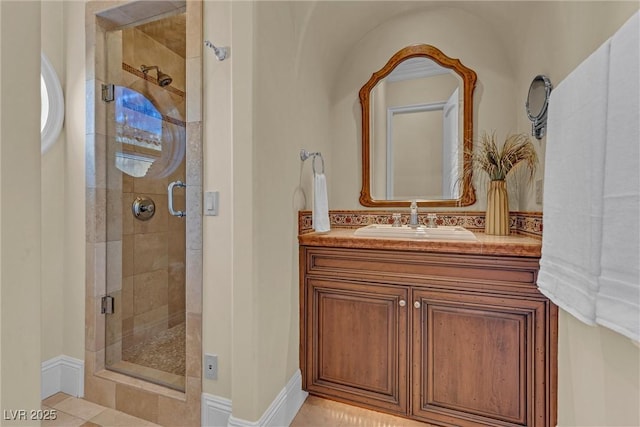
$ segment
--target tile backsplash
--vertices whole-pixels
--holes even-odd
[[[391,215],[397,211],[344,210],[330,210],[329,215],[331,228],[356,228],[372,224],[387,224],[392,222]],[[485,222],[485,213],[477,211],[459,212],[437,212],[437,225],[459,226],[478,231],[484,230]],[[542,212],[510,212],[510,227],[512,232],[537,237],[542,237]],[[313,231],[311,211],[304,210],[298,212],[298,230],[300,234]],[[407,224],[409,220],[409,212],[402,212],[402,224]],[[419,223],[426,224],[426,213],[419,215]]]

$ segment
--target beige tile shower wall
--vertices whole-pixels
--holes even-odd
[[[157,64],[161,70],[172,77],[171,87],[178,89],[184,92],[186,87],[185,80],[185,68],[184,66],[185,58],[169,49],[141,31],[134,28],[123,30],[124,36],[124,50],[123,61],[136,69],[140,69],[142,65],[152,66]],[[149,72],[152,77],[156,76],[155,70]]]
[[[122,195],[120,216],[122,220],[122,306],[121,321],[122,351],[178,324],[185,322],[185,219],[169,215],[167,203],[167,187],[170,182],[178,180],[185,181],[185,163],[184,159],[175,172],[163,179],[135,178],[122,173]],[[113,60],[114,66],[119,68],[122,84],[135,89],[144,88],[144,94],[153,101],[160,112],[183,121],[186,113],[184,98],[169,91],[170,87],[184,92],[185,72],[185,59],[137,29],[130,28],[122,31],[121,49],[123,53],[121,61]],[[122,68],[120,62],[129,65],[137,70],[142,65],[158,65],[161,70],[173,78],[172,84],[164,89]],[[148,222],[135,219],[131,211],[131,205],[137,196],[151,197],[156,206],[155,214]],[[185,211],[185,200],[184,189],[175,190],[174,204],[176,209]],[[149,73],[155,79],[155,70]]]
[[[122,274],[123,311],[122,315],[123,350],[160,332],[185,321],[185,219],[169,215],[167,204],[167,186],[170,181],[184,180],[185,172],[185,161],[169,178],[154,180],[126,177],[123,181],[122,205],[121,205],[123,224],[122,259],[123,263]],[[131,211],[131,205],[136,196],[146,196],[155,201],[156,213],[148,222],[135,219]],[[175,189],[174,208],[181,210],[185,209],[184,189]]]

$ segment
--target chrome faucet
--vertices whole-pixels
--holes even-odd
[[[417,201],[413,200],[410,206],[410,219],[409,226],[413,228],[417,228],[419,226],[418,211]]]

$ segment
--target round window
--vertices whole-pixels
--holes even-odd
[[[56,73],[45,54],[41,52],[41,153],[45,153],[53,144],[57,139],[62,129],[64,114],[64,99],[60,82]]]
[[[165,178],[174,172],[184,159],[185,151],[185,131],[184,127],[172,122],[170,118],[162,114],[151,100],[141,93],[130,88],[119,86],[115,86],[115,130],[116,140],[119,144],[116,154],[116,167],[121,171],[133,177],[158,178]]]

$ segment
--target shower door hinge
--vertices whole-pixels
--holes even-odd
[[[110,102],[114,101],[114,85],[112,84],[102,84],[102,100],[105,102]]]
[[[103,296],[101,299],[101,313],[104,314],[113,314],[114,312],[114,298],[110,296]]]

